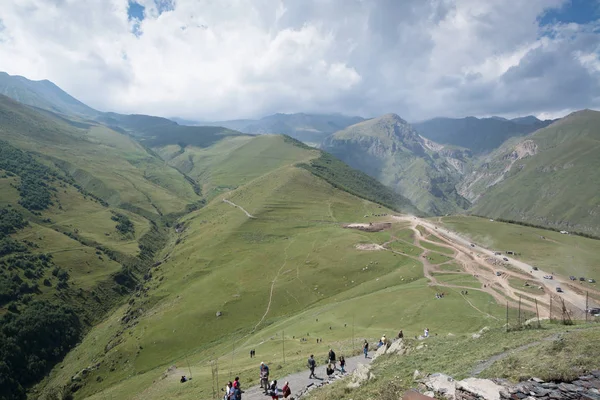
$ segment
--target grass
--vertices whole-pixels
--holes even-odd
[[[450,284],[458,286],[464,286],[468,287],[479,288],[483,286],[477,279],[470,275],[466,274],[452,274],[434,273],[433,275],[438,281],[443,283]]]
[[[535,376],[546,380],[571,377],[583,371],[597,368],[600,353],[594,343],[600,335],[598,326],[583,326],[576,328],[550,324],[543,324],[541,330],[526,330],[507,332],[500,326],[494,325],[478,339],[474,339],[469,335],[458,335],[454,336],[440,335],[431,337],[423,342],[412,340],[407,341],[412,351],[404,356],[383,356],[373,364],[373,373],[377,378],[356,389],[346,389],[344,380],[311,392],[308,398],[312,400],[339,399],[370,399],[381,398],[391,390],[399,394],[418,385],[413,380],[414,371],[419,370],[422,374],[443,373],[450,375],[457,380],[469,377],[471,372],[481,361],[530,343],[542,342],[538,345],[509,356],[503,360],[498,361],[480,375],[482,377],[493,377],[504,376],[514,379],[521,379]],[[565,339],[561,341],[543,340],[559,334]],[[414,349],[421,342],[425,346],[419,350]]]
[[[392,250],[409,255],[414,256],[418,256],[422,254],[423,250],[420,248],[411,244],[407,243],[403,241],[396,241],[391,243],[390,242],[389,246]]]
[[[495,363],[491,368],[484,372],[483,376],[507,378],[516,381],[524,377],[534,376],[547,381],[570,381],[588,372],[597,368],[600,363],[600,350],[596,344],[599,336],[598,329],[588,329],[565,333],[525,350],[512,354],[508,357]]]
[[[437,269],[441,271],[452,271],[456,272],[456,271],[460,272],[464,270],[462,266],[455,262],[449,262],[451,263],[446,263],[438,266]]]
[[[476,217],[458,216],[456,217],[442,217],[442,223],[451,229],[471,238],[475,242],[490,249],[504,252],[508,250],[515,251],[521,254],[517,258],[548,272],[553,272],[567,277],[571,275],[596,278],[597,270],[596,266],[597,255],[600,251],[600,241],[572,235],[563,235],[557,232],[494,221]],[[593,285],[587,283],[583,286]]]
[[[489,317],[470,306],[458,295],[441,304],[434,301],[435,288],[429,287],[422,274],[422,266],[418,261],[387,251],[360,251],[355,249],[356,243],[382,243],[394,235],[408,235],[404,224],[399,224],[388,231],[369,233],[342,228],[340,221],[362,221],[366,210],[389,211],[338,190],[304,170],[285,165],[229,193],[226,197],[257,217],[251,220],[239,209],[215,199],[203,209],[182,218],[185,229],[168,254],[168,260],[154,270],[147,297],[137,300],[134,308],[143,310],[135,326],[123,330],[121,343],[107,353],[83,345],[77,348],[51,377],[48,387],[57,385],[96,358],[103,363],[77,395],[101,399],[106,396],[125,398],[141,395],[148,398],[166,398],[176,394],[183,399],[209,396],[211,389],[210,360],[219,359],[219,369],[225,375],[239,375],[246,383],[256,382],[256,362],[246,356],[253,347],[261,359],[274,365],[282,364],[281,374],[303,368],[308,351],[324,358],[328,345],[346,354],[353,354],[350,325],[354,319],[356,337],[377,338],[383,330],[392,333],[401,328],[410,335],[420,332],[424,323],[439,332],[479,330]],[[186,370],[189,361],[194,378],[191,385],[182,388],[174,377],[161,379],[161,375],[171,364]],[[485,312],[502,316],[503,310],[486,294],[469,299]],[[122,330],[122,325],[113,323],[102,341]],[[280,340],[284,330],[286,338],[286,362],[284,366]],[[323,337],[323,344],[316,345],[316,341],[300,342],[301,337],[311,338]],[[265,316],[274,280],[271,306]],[[461,316],[450,321],[440,315]],[[102,337],[94,330],[87,337]],[[223,312],[222,318],[214,316],[217,311]]]
[[[420,241],[420,245],[425,248],[436,252],[448,255],[452,255],[455,253],[452,249],[445,247],[440,246],[430,243],[424,241]]]
[[[538,288],[538,284],[534,283],[529,286],[525,286],[525,280],[518,278],[510,277],[508,278],[509,282],[509,285],[514,288],[526,292],[539,295],[544,293],[545,292],[539,289]]]
[[[430,252],[427,254],[427,258],[431,264],[436,265],[448,262],[452,260],[453,260],[453,258],[434,252]]]

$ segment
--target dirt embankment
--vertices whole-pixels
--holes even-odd
[[[376,232],[391,228],[392,224],[393,223],[385,222],[383,223],[371,223],[365,224],[357,223],[347,224],[343,225],[343,228],[350,229],[357,229],[362,231],[371,232]]]

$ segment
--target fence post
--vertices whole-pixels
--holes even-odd
[[[518,317],[518,324],[519,330],[521,327],[521,295],[519,295],[519,300]]]
[[[549,314],[549,319],[551,323],[552,321],[552,296],[550,293],[550,297]]]

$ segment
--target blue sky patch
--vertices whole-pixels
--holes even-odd
[[[586,24],[600,19],[600,1],[596,0],[570,0],[561,7],[559,8],[549,10],[539,18],[540,25],[543,26],[558,23],[569,23]]]
[[[128,4],[128,20],[134,20],[143,21],[144,19],[144,13],[145,7],[134,1],[130,0]]]

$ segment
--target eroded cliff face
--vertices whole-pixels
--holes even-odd
[[[527,139],[519,143],[507,152],[493,154],[484,161],[478,165],[473,166],[472,172],[466,173],[462,180],[457,186],[458,193],[474,204],[486,190],[502,181],[515,164],[538,153],[538,145],[532,140]]]

